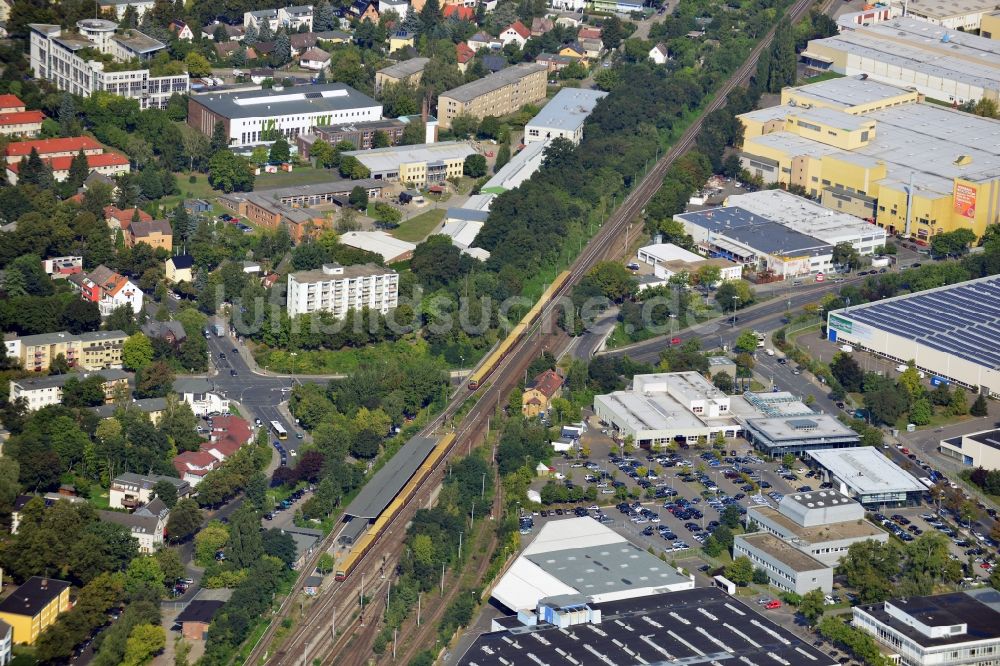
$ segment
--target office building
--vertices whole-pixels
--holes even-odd
[[[804,62],[814,71],[830,71],[849,76],[864,75],[883,83],[914,90],[923,95],[943,102],[959,104],[984,98],[996,101],[1000,92],[1000,44],[991,39],[909,17],[898,16],[884,20],[867,19],[858,23],[856,14],[839,18],[840,33],[834,36],[810,41],[802,55]]]
[[[926,243],[934,234],[966,228],[981,236],[988,224],[995,222],[1000,203],[1000,121],[968,114],[945,106],[921,102],[919,93],[858,76],[833,79],[781,91],[781,105],[739,115],[745,129],[741,160],[745,168],[765,182],[799,186],[828,208],[871,220],[888,232]]]
[[[10,400],[24,399],[27,411],[36,411],[48,406],[60,404],[62,400],[63,387],[70,380],[82,381],[90,377],[99,376],[104,380],[101,384],[106,402],[110,403],[120,389],[128,393],[128,387],[133,375],[122,370],[114,369],[107,369],[96,372],[70,373],[10,380]]]
[[[546,523],[493,589],[492,598],[495,603],[516,613],[530,612],[544,599],[560,595],[581,595],[593,602],[614,601],[694,588],[694,577],[683,574],[656,557],[639,548],[611,529],[589,517],[579,517]]]
[[[208,136],[212,135],[216,122],[222,121],[231,147],[244,147],[275,140],[279,135],[294,143],[296,136],[309,133],[314,126],[337,125],[380,120],[383,106],[369,97],[342,83],[329,83],[273,89],[194,95],[189,98],[188,113],[188,124]]]
[[[457,661],[460,666],[520,666],[524,664],[568,664],[575,666],[598,664],[688,664],[737,662],[749,664],[778,664],[786,666],[837,666],[835,661],[801,640],[798,636],[716,587],[704,587],[611,601],[596,601],[584,595],[565,594],[542,599],[535,606],[515,615],[493,619],[490,632],[481,634]]]
[[[158,482],[165,481],[173,485],[179,498],[190,496],[191,488],[188,483],[175,477],[153,474],[139,474],[127,472],[115,477],[111,484],[109,494],[109,506],[114,509],[120,509],[131,510],[150,502],[154,496],[153,488]]]
[[[96,0],[102,15],[119,22],[124,17],[125,13],[129,7],[135,8],[137,18],[141,20],[145,13],[155,5],[154,0]]]
[[[30,578],[0,602],[0,619],[13,627],[13,640],[14,644],[33,645],[40,634],[57,620],[59,615],[70,610],[70,583],[60,580],[35,576]]]
[[[853,626],[871,635],[884,646],[895,662],[907,666],[955,666],[968,664],[995,665],[1000,655],[1000,597],[996,590],[986,587],[947,594],[892,599],[881,603],[853,607]]]
[[[324,264],[320,270],[302,271],[289,274],[286,301],[287,311],[290,317],[319,311],[331,313],[336,318],[344,317],[350,310],[360,311],[365,308],[384,314],[396,307],[398,300],[398,285],[399,277],[396,271],[371,264],[344,266],[335,263]]]
[[[186,94],[189,90],[189,77],[187,73],[160,76],[155,74],[155,68],[145,67],[156,53],[166,48],[164,44],[135,30],[117,31],[117,23],[103,19],[85,19],[77,23],[77,32],[64,31],[59,25],[30,24],[30,65],[35,77],[50,81],[60,90],[86,97],[97,91],[104,91],[139,101],[140,108],[165,108],[173,94]],[[106,72],[106,65],[112,62],[128,62],[138,59],[142,64],[136,69],[121,69],[117,66]]]
[[[731,260],[720,258],[707,258],[689,251],[671,243],[657,243],[640,248],[637,252],[638,261],[651,265],[654,269],[654,275],[663,280],[667,280],[674,275],[685,272],[693,276],[697,273],[702,266],[714,266],[720,270],[720,280],[735,280],[741,278],[743,265]]]
[[[272,230],[284,225],[295,243],[300,243],[305,239],[318,233],[328,226],[327,213],[286,204],[263,192],[229,196],[227,200],[237,200],[236,207],[254,225],[264,227]],[[224,202],[225,207],[231,207]]]
[[[425,57],[416,57],[396,63],[378,70],[375,77],[375,95],[381,94],[386,85],[393,85],[408,84],[414,86],[419,85],[424,70],[430,59]]]
[[[721,391],[698,372],[684,372],[635,375],[632,389],[594,396],[594,411],[600,420],[607,423],[614,437],[620,439],[631,437],[636,446],[647,449],[664,446],[676,441],[692,443],[707,441],[719,432],[728,438],[742,434],[747,419],[763,416],[778,410],[789,416],[815,414],[811,409],[786,392],[732,396]]]
[[[500,117],[515,112],[525,105],[536,103],[546,98],[547,75],[548,69],[546,65],[535,63],[521,63],[448,91],[441,93],[438,99],[438,118],[442,128],[450,128],[452,121],[458,116],[462,115],[480,119],[489,116]]]
[[[1000,429],[993,429],[966,434],[943,440],[939,444],[938,450],[941,454],[959,461],[964,465],[975,468],[981,467],[987,470],[1000,470]]]
[[[918,369],[949,382],[990,395],[1000,395],[1000,349],[996,346],[1000,332],[1000,276],[991,276],[833,311],[828,314],[827,326],[829,340],[849,345],[904,364],[912,360]]]
[[[849,214],[836,211],[799,196],[777,189],[728,196],[724,202],[724,206],[735,206],[831,245],[847,244],[863,256],[872,255],[877,248],[884,247],[887,237],[885,230]]]
[[[917,479],[890,460],[876,448],[858,447],[828,450],[807,450],[804,460],[821,473],[821,480],[832,484],[834,489],[855,499],[867,508],[901,507],[919,504],[921,496],[926,489]]]
[[[744,421],[744,435],[754,447],[770,456],[779,457],[789,453],[799,455],[808,450],[843,448],[859,446],[860,440],[859,435],[830,414],[814,413],[792,417],[778,416],[774,417],[750,418]]]
[[[391,147],[398,144],[408,123],[398,119],[383,119],[373,121],[313,127],[308,134],[301,134],[295,138],[300,157],[305,160],[310,159],[310,150],[314,142],[321,139],[331,146],[335,146],[342,142],[348,142],[360,150],[368,150],[374,147],[377,133],[382,132]]]
[[[592,113],[598,102],[609,93],[600,91],[576,88],[562,88],[524,128],[524,140],[526,144],[558,138],[565,138],[578,145],[583,137],[583,129],[586,118]]]
[[[734,539],[733,548],[733,558],[746,557],[753,563],[755,568],[763,569],[767,574],[771,585],[782,590],[802,595],[814,589],[819,589],[828,595],[832,591],[833,577],[833,569],[797,547],[766,532],[737,535]]]
[[[469,142],[461,141],[445,142],[382,148],[358,151],[345,151],[341,155],[356,157],[370,172],[370,178],[376,180],[400,181],[411,187],[425,187],[441,183],[450,178],[462,177],[465,157],[477,153]]]

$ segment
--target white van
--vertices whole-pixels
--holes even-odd
[[[767,350],[766,348],[766,354],[771,357],[775,356],[775,351],[772,349],[768,348]]]

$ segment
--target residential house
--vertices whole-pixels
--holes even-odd
[[[540,37],[554,29],[555,25],[554,21],[550,17],[533,18],[530,31],[532,36],[536,37]]]
[[[404,60],[377,70],[375,78],[375,91],[376,95],[380,94],[386,85],[391,84],[397,85],[407,83],[415,86],[419,84],[424,70],[430,59],[425,57],[417,57]]]
[[[405,19],[409,13],[410,7],[407,0],[379,0],[378,5],[378,11],[381,16],[388,12],[395,12],[401,20]]]
[[[348,13],[356,18],[360,21],[368,21],[374,23],[379,23],[379,18],[378,3],[370,0],[356,0],[349,8]]]
[[[48,492],[41,496],[35,495],[18,495],[14,502],[11,514],[11,534],[17,535],[25,506],[33,500],[38,499],[43,503],[44,509],[48,509],[55,505],[56,502],[65,501],[76,504],[88,501],[79,497],[52,492]]]
[[[277,9],[279,26],[284,27],[289,33],[293,33],[301,31],[311,32],[313,28],[313,5],[303,5],[301,6],[290,6]]]
[[[582,47],[586,57],[591,60],[598,60],[602,55],[604,51],[603,41],[599,38],[580,38],[579,41],[580,46]]]
[[[454,118],[460,115],[467,115],[480,119],[488,115],[500,117],[518,110],[527,104],[534,104],[546,98],[548,67],[537,63],[520,63],[506,68],[499,72],[471,82],[440,94],[438,100],[438,118],[441,128],[449,129]]]
[[[170,511],[164,502],[159,498],[155,498],[147,504],[141,506],[132,513],[113,511],[97,511],[100,521],[121,525],[129,529],[131,536],[137,540],[140,553],[147,554],[155,553],[157,549],[163,545],[165,530]]]
[[[26,110],[26,106],[24,102],[14,94],[2,94],[0,97],[0,113],[7,113],[22,112]],[[6,18],[1,19],[6,21]]]
[[[122,406],[113,402],[98,406],[89,408],[98,418],[102,419],[113,418],[119,410],[123,408],[129,411],[136,411],[145,414],[153,426],[157,425],[162,418],[167,408],[166,398],[146,398],[144,399],[134,399],[130,402]]]
[[[187,482],[194,488],[198,485],[205,475],[219,466],[219,460],[208,452],[199,450],[200,451],[187,451],[175,456],[172,462],[181,479]]]
[[[186,337],[186,332],[181,322],[175,320],[165,321],[159,321],[151,320],[141,326],[141,330],[148,338],[155,339],[161,339],[172,345],[180,344]]]
[[[8,358],[18,359],[25,370],[37,372],[46,372],[53,360],[62,355],[71,367],[77,367],[89,371],[121,367],[121,351],[126,335],[123,331],[100,331],[84,333],[76,336],[64,331],[59,332],[20,337],[12,333],[4,335],[4,342]]]
[[[169,283],[188,282],[193,282],[193,273],[194,261],[192,255],[183,254],[181,255],[175,255],[167,259],[165,263],[165,278]]]
[[[46,117],[42,111],[34,110],[30,111],[0,112],[0,134],[16,138],[28,138],[36,136],[41,130],[42,124]]]
[[[548,411],[551,400],[559,395],[563,382],[563,378],[553,370],[549,369],[536,376],[532,382],[527,386],[522,395],[522,414],[529,418],[533,418],[544,412]]]
[[[659,42],[649,52],[649,57],[656,65],[664,65],[670,58],[668,48],[663,42]]]
[[[212,204],[206,200],[202,199],[185,199],[183,205],[187,214],[195,216],[211,212]]]
[[[6,146],[5,155],[7,164],[14,164],[29,156],[34,149],[43,160],[63,157],[73,158],[82,150],[87,157],[100,155],[104,150],[103,146],[94,139],[86,136],[13,142]]]
[[[561,55],[548,53],[541,53],[536,57],[535,62],[546,65],[550,73],[559,71],[571,64],[578,61],[577,59]]]
[[[465,43],[473,50],[477,52],[481,49],[493,49],[498,50],[502,47],[502,43],[497,39],[484,32],[480,31],[471,36]]]
[[[317,71],[322,70],[329,66],[331,57],[329,53],[321,49],[315,47],[311,47],[303,52],[300,56],[299,63],[302,68]]]
[[[203,27],[202,32],[203,39],[215,40],[216,33],[221,26],[226,35],[226,38],[231,41],[242,41],[245,34],[245,28],[241,25],[231,25],[217,21]]]
[[[578,13],[564,13],[566,12],[558,14],[555,20],[556,25],[571,28],[579,28],[583,23],[582,14]],[[582,8],[582,1],[581,3],[580,2]]]
[[[175,35],[179,40],[190,41],[194,39],[194,34],[190,27],[183,21],[174,18],[168,25],[168,30]]]
[[[102,15],[112,17],[120,21],[129,7],[134,8],[139,19],[141,19],[148,10],[152,9],[155,0],[97,0],[97,4]]]
[[[442,13],[445,18],[455,18],[456,20],[474,22],[476,13],[474,8],[458,4],[449,4],[442,8]]]
[[[104,213],[105,221],[112,230],[118,230],[127,231],[133,220],[150,222],[153,220],[152,216],[140,209],[136,208],[120,209],[113,205],[109,205],[104,208]]]
[[[216,416],[212,421],[212,429],[209,442],[202,444],[201,450],[209,453],[222,462],[233,455],[250,441],[252,437],[252,431],[248,422],[240,417],[234,415]]]
[[[122,370],[114,369],[107,369],[97,372],[72,372],[64,374],[28,377],[20,379],[10,380],[9,400],[24,399],[26,410],[36,411],[48,406],[61,404],[64,386],[71,378],[80,381],[98,375],[104,380],[101,384],[106,402],[111,403],[120,387],[127,388],[133,375]]]
[[[327,42],[333,45],[340,44],[346,44],[351,43],[353,38],[352,34],[336,30],[330,30],[313,33],[317,39],[317,43],[320,41]]]
[[[0,619],[12,627],[13,639],[14,644],[33,645],[41,633],[48,627],[55,623],[59,615],[70,610],[70,583],[65,581],[34,576],[30,578],[0,602]]]
[[[188,603],[177,617],[176,622],[180,624],[182,636],[188,640],[204,640],[207,636],[208,629],[212,621],[225,602],[221,600],[209,600],[195,599]]]
[[[119,307],[128,305],[136,315],[141,311],[144,293],[127,278],[115,272],[101,264],[89,274],[79,274],[70,276],[68,281],[80,291],[83,300],[97,303],[102,317],[106,317]]]
[[[519,48],[523,48],[527,41],[531,36],[531,32],[520,20],[516,21],[500,32],[499,39],[503,46],[514,43]]]
[[[174,381],[173,388],[174,392],[178,394],[184,402],[188,403],[195,415],[202,416],[227,413],[229,409],[229,400],[214,392],[208,380],[201,378],[181,378]]]
[[[388,50],[390,54],[402,49],[410,48],[414,47],[415,41],[415,34],[404,30],[401,30],[396,32],[389,37],[389,48]]]
[[[81,273],[83,262],[82,256],[67,256],[45,259],[42,262],[42,267],[46,274],[53,278],[64,278],[70,275]]]
[[[141,242],[148,244],[154,249],[161,248],[172,252],[172,229],[169,220],[161,219],[162,220],[141,221],[130,224],[126,238],[127,247],[132,247]]]
[[[587,58],[586,52],[582,46],[579,43],[575,42],[574,43],[562,46],[559,50],[558,55],[562,57],[569,58],[570,60],[578,62]]]
[[[468,64],[475,58],[476,52],[465,43],[459,42],[456,46],[456,55],[458,67],[461,73],[465,73],[468,67]]]
[[[581,40],[584,39],[601,39],[602,35],[602,30],[600,27],[584,26],[580,28],[577,34],[577,38]]]
[[[214,42],[213,47],[218,57],[221,59],[231,58],[230,57],[243,46],[239,42],[231,41],[226,42]],[[256,57],[255,55],[251,56],[252,48],[248,48],[246,52],[246,59],[252,59]]]

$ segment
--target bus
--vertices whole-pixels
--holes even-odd
[[[287,440],[287,432],[283,426],[277,421],[271,421],[270,425],[275,434],[279,440]]]

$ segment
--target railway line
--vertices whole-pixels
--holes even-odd
[[[621,257],[626,250],[632,223],[659,188],[670,165],[693,146],[705,115],[723,107],[730,92],[750,79],[764,50],[769,46],[775,31],[773,27],[687,130],[647,174],[579,254],[564,279],[547,292],[550,300],[540,303],[538,317],[521,331],[520,339],[509,346],[490,372],[479,373],[478,399],[444,448],[392,515],[378,521],[379,531],[372,533],[365,551],[354,558],[353,574],[323,594],[277,652],[268,658],[270,645],[283,618],[291,612],[305,577],[301,577],[244,663],[250,665],[264,662],[282,666],[295,666],[316,661],[331,663],[329,657],[334,654],[338,665],[366,664],[370,658],[369,647],[378,631],[379,608],[384,608],[384,598],[367,606],[363,616],[368,620],[362,628],[358,599],[366,593],[383,589],[385,580],[378,573],[389,571],[401,553],[406,526],[420,506],[428,505],[434,488],[442,481],[447,463],[456,451],[485,436],[487,420],[504,396],[516,385],[529,363],[545,350],[557,352],[570,342],[567,334],[552,325],[552,313],[577,282],[599,261]],[[470,395],[459,389],[446,407],[421,433],[427,437],[439,432]],[[785,13],[793,23],[808,11],[814,0],[797,0]],[[311,572],[320,556],[334,543],[337,533],[332,533],[302,569]],[[824,9],[833,0],[824,0]]]

